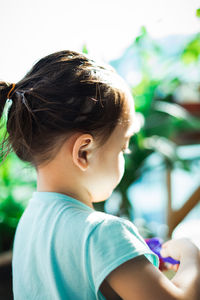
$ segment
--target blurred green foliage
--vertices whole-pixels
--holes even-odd
[[[174,97],[174,93],[177,87],[181,85],[182,79],[174,75],[168,76],[167,70],[165,70],[165,66],[177,63],[184,65],[191,63],[195,64],[199,67],[200,41],[200,35],[196,34],[188,44],[182,49],[181,53],[170,59],[170,63],[164,59],[164,55],[158,44],[154,41],[149,42],[150,38],[145,28],[142,28],[141,33],[136,39],[132,46],[141,63],[141,79],[139,83],[132,87],[132,93],[134,98],[136,111],[143,117],[144,123],[140,131],[131,138],[130,146],[132,153],[126,159],[126,168],[125,175],[117,188],[122,196],[121,206],[119,210],[119,215],[123,215],[130,217],[132,209],[127,194],[128,189],[134,181],[138,179],[141,175],[145,161],[153,152],[157,152],[161,154],[167,167],[172,168],[177,163],[186,170],[190,170],[190,162],[180,158],[177,153],[177,145],[176,140],[180,133],[195,132],[200,133],[200,118],[195,117],[187,110],[175,102]],[[154,71],[152,63],[152,58],[160,64],[160,70],[164,69],[163,75],[158,76]]]
[[[187,64],[194,63],[192,62],[198,61],[198,60],[200,56],[200,33],[196,35],[195,38],[190,41],[184,50],[182,54],[182,60]]]
[[[10,153],[4,163],[1,162],[0,169],[0,252],[8,250],[12,248],[14,234],[19,220],[27,204],[27,202],[36,186],[36,177],[35,170],[29,167],[18,159],[14,153]],[[0,143],[5,133],[5,125],[0,131]]]
[[[85,54],[88,54],[88,50],[86,44],[84,44],[82,48],[82,52]]]

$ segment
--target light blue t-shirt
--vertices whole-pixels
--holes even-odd
[[[24,213],[19,222],[15,236],[13,252],[13,291],[15,300],[93,300],[97,299],[102,300],[106,300],[99,289],[101,284],[110,272],[126,261],[140,255],[145,255],[154,265],[158,267],[158,257],[151,252],[133,224],[131,222],[121,218],[104,213],[98,212],[79,201],[66,195],[52,192],[34,192]]]

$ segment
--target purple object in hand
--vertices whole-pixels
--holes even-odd
[[[146,242],[150,249],[156,254],[157,254],[160,259],[165,262],[173,264],[178,264],[181,262],[176,260],[171,257],[162,257],[160,253],[161,250],[162,240],[158,238],[153,238],[149,239],[146,239]]]

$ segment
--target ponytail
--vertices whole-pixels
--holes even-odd
[[[7,100],[10,96],[15,86],[15,84],[10,84],[6,82],[0,81],[0,122],[0,134],[1,132],[0,141],[0,162],[3,158],[5,159],[9,153],[11,149],[11,145],[9,146],[7,135],[7,133],[6,131],[3,137],[3,131],[4,123],[2,119],[3,119],[3,114],[4,110]],[[4,149],[6,150],[5,152],[4,154]]]
[[[3,113],[6,102],[11,91],[13,87],[13,85],[5,82],[0,81],[0,120],[2,117]]]
[[[2,86],[0,97],[2,106],[1,107],[1,113],[0,117],[2,118],[6,102],[7,99],[12,100],[12,103],[8,110],[7,115],[6,126],[6,130],[3,139],[1,135],[0,150],[0,161],[4,161],[8,154],[13,150],[17,155],[21,159],[27,162],[32,162],[30,158],[32,137],[33,127],[34,115],[27,101],[30,97],[26,91],[18,91],[15,84],[8,84],[1,81],[1,88]],[[0,131],[5,126],[4,121],[0,127]]]

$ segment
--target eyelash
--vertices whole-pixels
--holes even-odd
[[[123,148],[122,150],[123,154],[124,154],[128,155],[132,153],[132,151],[128,148]]]

